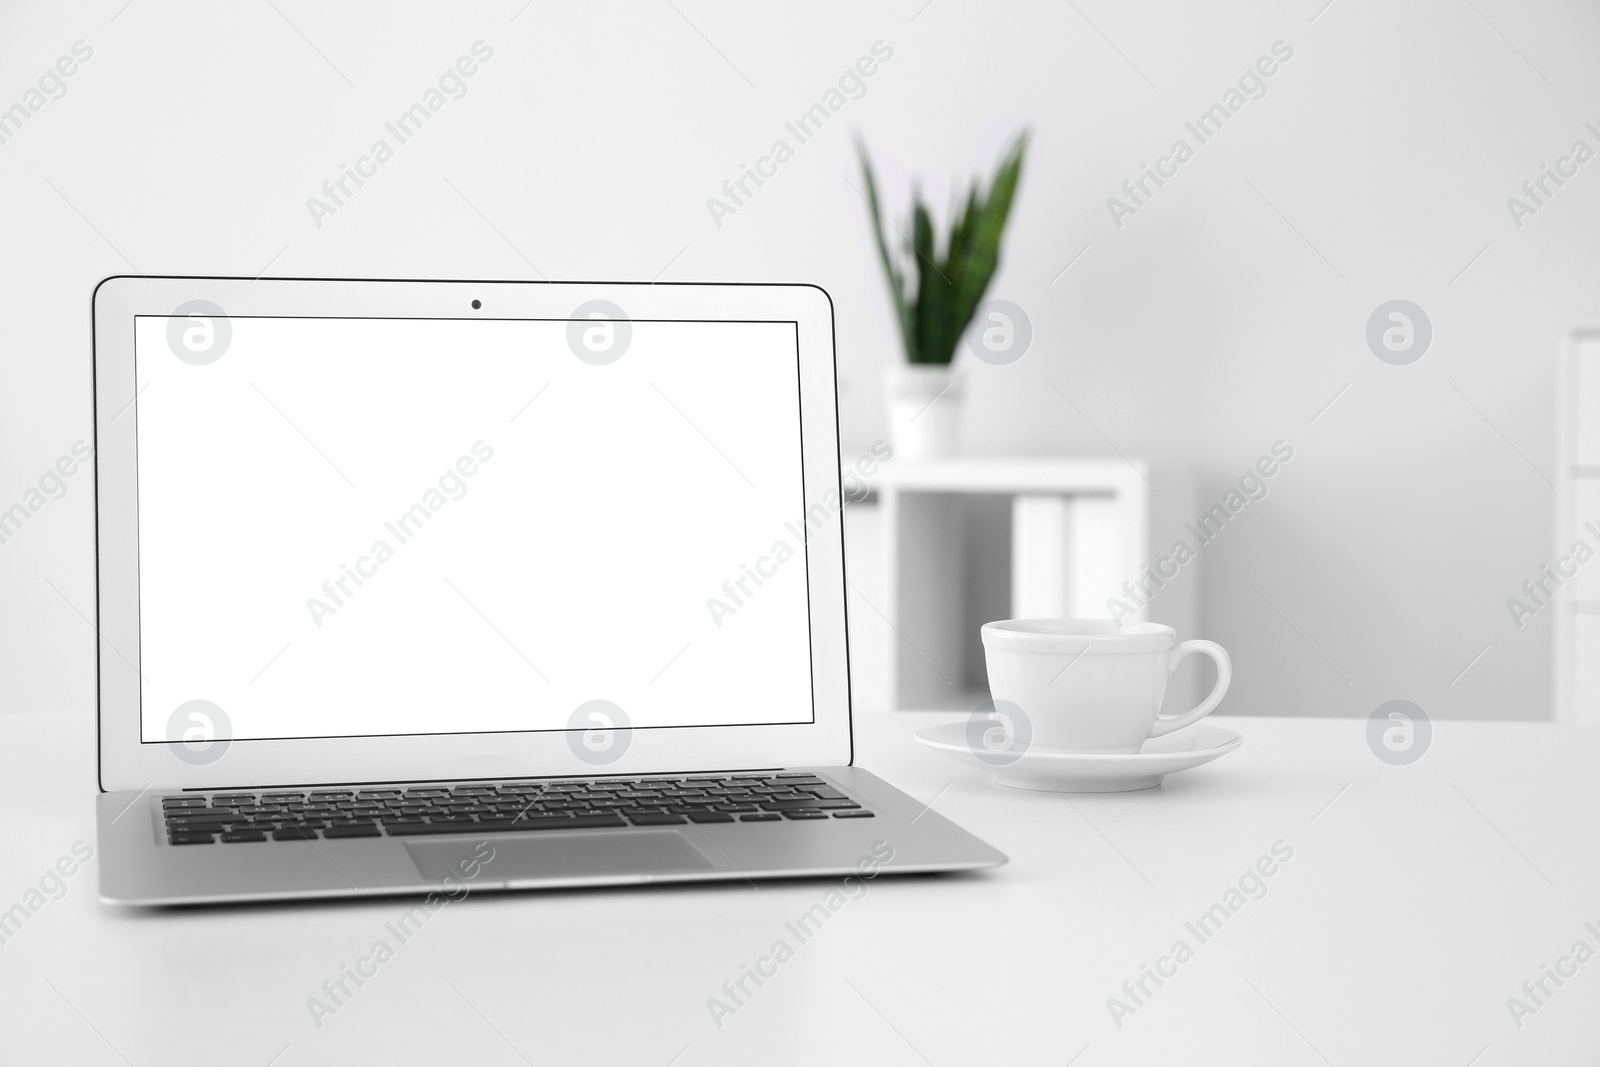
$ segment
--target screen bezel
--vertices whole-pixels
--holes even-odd
[[[246,786],[703,771],[849,763],[852,758],[841,508],[806,543],[814,722],[801,724],[659,728],[632,730],[625,754],[600,767],[575,756],[563,731],[393,735],[231,741],[214,763],[194,764],[174,756],[173,743],[140,741],[137,454],[134,316],[166,316],[188,300],[208,300],[236,316],[431,318],[564,318],[586,300],[611,300],[637,319],[785,320],[797,323],[804,504],[841,500],[832,304],[825,290],[810,285],[207,278],[114,276],[99,283],[93,294],[98,649],[99,778],[101,789],[225,788]]]

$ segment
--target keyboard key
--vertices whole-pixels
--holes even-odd
[[[163,798],[163,806],[167,808],[180,807],[206,806],[207,802],[204,797],[194,796],[169,796]]]
[[[796,811],[792,810],[783,812],[784,816],[792,820],[816,820],[828,818],[828,813],[819,811]]]
[[[494,818],[526,818],[539,815],[560,814],[547,811],[542,806],[525,804],[521,804],[502,809]]]
[[[205,844],[214,843],[214,836],[209,833],[172,833],[169,838],[170,843],[174,845]]]
[[[443,822],[436,821],[430,825],[433,829],[426,832],[469,833],[497,833],[529,828],[536,820],[515,820],[508,817],[482,820],[464,824],[451,821]],[[562,816],[559,821],[562,826],[569,824],[571,820]]]
[[[210,820],[181,820],[168,820],[168,832],[175,834],[182,833],[205,834],[220,833],[225,829],[225,825],[222,821]]]
[[[739,817],[741,822],[765,822],[782,821],[782,815],[775,813],[757,813],[753,814],[744,814]]]
[[[638,826],[683,824],[685,820],[682,816],[671,813],[643,813],[629,816],[633,824]]]
[[[838,808],[843,809],[856,808],[861,806],[854,801],[848,799],[834,800],[813,798],[804,800],[788,801],[763,801],[760,806],[763,810],[774,811],[785,811],[803,809],[831,809]]]
[[[710,823],[733,822],[734,818],[731,814],[715,811],[690,812],[687,817],[692,823]]]
[[[318,835],[316,829],[305,826],[290,824],[284,826],[273,833],[273,839],[277,841],[308,840],[315,840]]]
[[[211,809],[184,809],[180,812],[165,812],[164,820],[169,827],[194,824],[224,822],[238,819],[243,817],[228,811],[218,812]]]
[[[505,818],[494,820],[497,824],[503,824],[509,829],[526,829],[567,828],[578,824],[586,819],[599,818],[604,821],[600,825],[621,824],[621,820],[609,815],[583,816],[575,816],[566,812],[552,812],[530,811],[513,819]]]
[[[832,814],[834,818],[871,818],[875,817],[874,812],[863,810],[852,810],[848,811],[834,811]]]
[[[412,825],[391,825],[386,829],[391,836],[420,836],[442,834],[500,833],[539,830],[624,827],[628,824],[616,816],[569,817],[563,816],[541,816],[525,819],[492,821],[472,823],[436,823]]]
[[[331,826],[323,831],[323,838],[332,839],[366,837],[378,837],[382,834],[376,825],[369,823],[365,823],[357,825],[339,825]]]
[[[223,843],[248,842],[266,842],[266,834],[260,830],[252,829],[230,831],[223,833],[221,839]]]

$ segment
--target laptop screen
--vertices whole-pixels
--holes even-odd
[[[137,317],[135,319],[136,399],[127,415],[137,422],[141,740],[164,743],[173,709],[197,699],[223,708],[235,740],[581,729],[601,723],[642,729],[813,722],[796,322],[292,318]]]

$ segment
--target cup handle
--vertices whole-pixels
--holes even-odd
[[[1212,691],[1202,703],[1187,713],[1173,717],[1158,717],[1153,726],[1150,736],[1159,737],[1190,725],[1204,717],[1216,708],[1226,693],[1231,681],[1231,661],[1225,650],[1214,642],[1203,640],[1191,640],[1180,643],[1169,655],[1168,670],[1170,676],[1183,659],[1194,653],[1202,653],[1211,657],[1217,666],[1217,681]]]

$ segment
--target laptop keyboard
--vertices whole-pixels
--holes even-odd
[[[736,822],[772,823],[837,818],[872,818],[873,813],[822,779],[804,772],[680,777],[540,781],[359,789],[242,791],[166,796],[162,802],[168,840],[173,845],[417,836],[541,830],[593,829]]]

